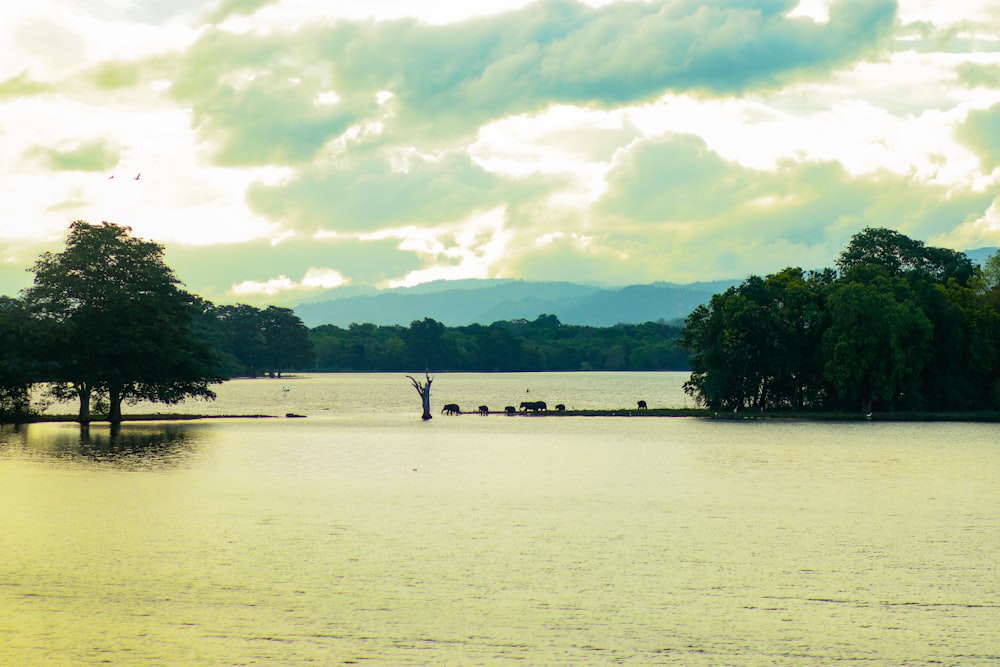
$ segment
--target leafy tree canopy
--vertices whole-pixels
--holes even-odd
[[[915,240],[891,229],[869,227],[852,237],[848,245],[839,255],[836,265],[842,274],[848,274],[852,268],[867,265],[873,265],[884,268],[890,275],[900,275],[910,273],[924,274],[944,283],[952,277],[964,286],[976,274],[976,267],[965,254],[950,249],[925,246],[923,242]]]
[[[701,403],[715,409],[882,409],[924,409],[945,410],[1000,409],[1000,281],[979,278],[977,269],[965,255],[948,249],[930,247],[889,229],[867,228],[853,237],[837,261],[838,273],[828,270],[807,275],[794,267],[762,279],[755,276],[711,299],[688,316],[680,341],[690,352],[692,375],[684,388]]]
[[[208,386],[223,379],[215,373],[217,362],[211,349],[194,335],[193,320],[196,313],[196,298],[181,289],[179,281],[163,260],[163,248],[159,244],[134,238],[129,228],[105,222],[98,226],[77,220],[72,225],[63,252],[42,254],[33,267],[34,284],[22,293],[26,308],[46,329],[39,343],[43,357],[53,361],[48,377],[58,398],[79,397],[81,423],[89,421],[89,401],[93,395],[107,396],[110,422],[121,421],[121,403],[143,400],[174,403],[190,396],[214,398]]]

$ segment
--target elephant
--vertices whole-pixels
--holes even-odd
[[[454,415],[458,415],[462,414],[460,407],[456,404],[447,404],[443,406],[442,411],[443,414]]]
[[[560,403],[560,404],[555,405],[555,410],[560,411],[565,411],[566,407],[565,405]]]
[[[536,412],[541,411],[547,411],[547,404],[543,401],[529,401],[525,402],[521,402],[520,406],[521,412],[528,411]]]
[[[516,410],[514,406],[506,406],[504,409],[505,414],[508,415],[514,415],[516,414]]]
[[[639,400],[637,403],[638,409],[644,410],[647,409],[647,404],[645,400]]]
[[[479,414],[484,416],[489,414],[489,410],[488,406],[484,405],[480,405],[478,409]]]

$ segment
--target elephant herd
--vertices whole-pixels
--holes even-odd
[[[509,416],[516,415],[518,412],[523,413],[529,413],[548,412],[548,408],[545,401],[524,401],[520,403],[519,409],[511,405],[505,406],[503,413]],[[461,415],[463,413],[458,404],[450,403],[443,406],[442,410],[442,414],[451,415]],[[489,415],[491,411],[487,405],[480,405],[475,412],[484,416]],[[638,400],[637,405],[638,409],[643,410],[647,409],[647,403],[643,400]],[[565,404],[555,404],[554,409],[559,412],[567,410]]]

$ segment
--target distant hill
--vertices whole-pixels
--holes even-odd
[[[482,280],[435,281],[408,288],[381,290],[347,287],[330,290],[316,301],[295,306],[294,310],[308,327],[329,324],[345,327],[353,323],[408,326],[412,321],[432,318],[448,326],[463,326],[475,323],[483,324],[520,319],[533,320],[542,314],[553,314],[566,324],[606,327],[621,323],[638,323],[662,320],[679,324],[696,306],[708,302],[711,296],[739,283],[743,279],[683,284],[661,282],[623,287],[609,287],[584,283],[507,280]],[[998,248],[986,247],[965,251],[968,257],[979,266]]]
[[[999,249],[995,247],[985,247],[976,249],[964,251],[967,257],[975,264],[982,266],[986,259]]]
[[[707,302],[712,295],[740,281],[736,280],[686,284],[658,283],[611,288],[577,283],[510,280],[467,280],[463,281],[438,281],[410,288],[398,288],[367,293],[347,292],[338,297],[336,290],[330,291],[328,300],[301,304],[293,309],[308,327],[329,324],[345,327],[352,323],[395,324],[407,326],[413,321],[432,318],[448,326],[461,326],[477,323],[484,324],[519,319],[533,320],[541,314],[554,314],[562,323],[605,327],[621,323],[640,323],[650,321],[681,321],[698,305]]]

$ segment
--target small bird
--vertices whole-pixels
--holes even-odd
[[[113,174],[108,177],[108,180],[111,180],[115,178],[114,174]]]
[[[139,181],[138,180],[140,179],[141,173],[137,173],[133,180]]]

